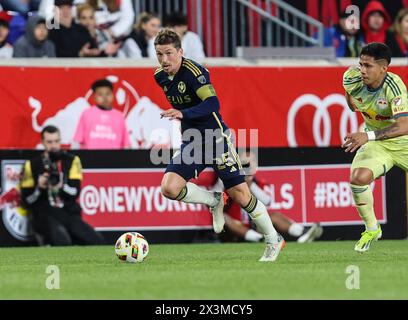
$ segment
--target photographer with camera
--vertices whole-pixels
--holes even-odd
[[[35,232],[44,238],[46,243],[57,246],[62,245],[82,244],[89,245],[103,244],[103,237],[81,219],[81,208],[76,201],[80,192],[82,177],[82,168],[80,158],[61,150],[60,130],[54,126],[46,126],[40,133],[45,150],[40,156],[25,162],[21,186],[22,200],[25,206],[33,212],[33,227]]]

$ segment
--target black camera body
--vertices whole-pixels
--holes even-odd
[[[55,186],[59,184],[60,180],[60,174],[58,166],[58,163],[55,161],[53,161],[49,158],[43,157],[43,160],[44,172],[49,174],[49,180],[48,178],[49,183],[51,186]]]

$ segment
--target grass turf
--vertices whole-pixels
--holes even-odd
[[[139,264],[121,263],[114,254],[114,246],[82,247],[0,248],[0,299],[408,299],[408,240],[399,241],[382,241],[373,244],[370,252],[362,255],[353,251],[354,242],[345,241],[337,242],[318,242],[301,245],[290,241],[275,263],[262,263],[257,261],[263,251],[263,244],[236,243],[220,244],[151,245],[148,260]],[[346,289],[346,268],[350,265],[358,266],[360,273],[360,290],[350,290]],[[48,290],[45,285],[48,275],[46,269],[48,265],[58,265],[60,272],[60,290]]]

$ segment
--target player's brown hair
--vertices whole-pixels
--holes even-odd
[[[181,42],[180,38],[178,34],[172,30],[168,28],[164,28],[166,29],[161,30],[157,36],[155,40],[154,45],[166,45],[170,44],[174,46],[177,50],[181,49]]]

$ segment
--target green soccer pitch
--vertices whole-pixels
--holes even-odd
[[[213,244],[151,245],[148,258],[144,263],[134,264],[120,262],[114,254],[114,246],[80,247],[0,248],[0,299],[408,299],[408,240],[388,241],[373,242],[370,252],[363,254],[353,252],[354,242],[346,241],[299,244],[290,241],[275,263],[262,263],[257,261],[263,252],[264,245],[243,243]],[[46,289],[47,277],[56,277],[55,269],[50,274],[45,272],[49,265],[57,265],[59,270],[59,289]],[[359,285],[359,289],[348,289],[347,284],[355,287]],[[49,278],[48,283],[57,284]]]

